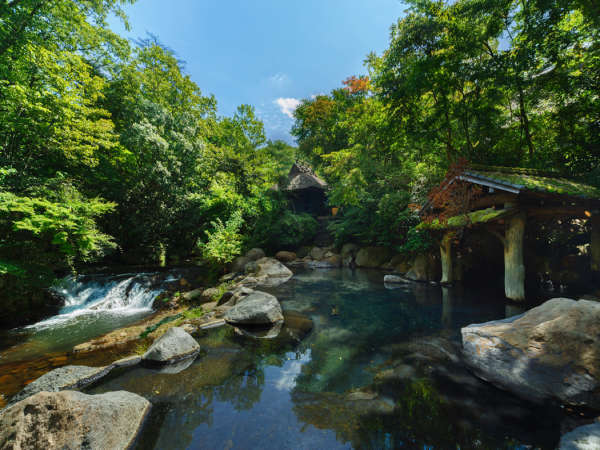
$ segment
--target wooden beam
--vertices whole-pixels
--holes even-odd
[[[455,233],[450,231],[445,233],[443,238],[440,244],[440,249],[442,272],[442,276],[441,283],[448,284],[454,282],[454,271],[453,250],[453,246],[452,244],[455,237]]]
[[[502,194],[497,194],[484,196],[477,199],[473,202],[470,208],[472,210],[481,209],[496,205],[515,202],[516,198],[515,194],[504,193]]]
[[[577,206],[549,206],[547,207],[532,207],[526,208],[527,215],[530,217],[547,217],[551,218],[556,217],[587,217],[586,208]]]
[[[524,242],[526,219],[526,213],[520,212],[508,220],[505,238],[504,254],[505,272],[505,293],[506,297],[512,300],[519,301],[525,300],[525,277],[524,254]]]

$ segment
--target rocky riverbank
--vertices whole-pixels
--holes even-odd
[[[250,258],[242,274],[231,273],[222,278],[222,284],[216,288],[183,294],[189,300],[199,299],[202,305],[194,308],[179,307],[157,313],[136,325],[121,329],[75,347],[72,355],[91,353],[129,347],[135,342],[140,352],[142,343],[152,342],[143,354],[130,356],[99,367],[75,365],[63,366],[46,373],[29,384],[16,395],[12,395],[7,406],[0,414],[0,447],[32,448],[41,443],[50,447],[128,448],[135,439],[151,406],[147,400],[127,392],[113,392],[91,396],[74,391],[99,382],[115,369],[125,370],[140,364],[168,373],[178,373],[188,367],[202,351],[192,334],[207,328],[231,324],[238,333],[254,338],[273,338],[278,336],[285,318],[278,300],[274,296],[252,288],[275,286],[291,279],[292,272],[277,260],[266,257],[255,251],[255,258]],[[292,313],[291,324],[302,326],[295,335],[303,337],[312,326],[308,327]],[[243,330],[249,326],[266,328],[268,332],[255,336],[255,329]]]

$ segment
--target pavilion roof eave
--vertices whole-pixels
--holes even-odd
[[[481,185],[498,190],[507,192],[518,195],[524,187],[523,185],[518,185],[505,182],[501,182],[488,177],[483,176],[483,175],[471,172],[466,172],[463,174],[456,177],[460,180],[473,183]]]
[[[508,208],[500,209],[488,208],[451,217],[444,221],[436,219],[430,222],[421,222],[417,227],[417,229],[427,229],[433,231],[439,231],[462,228],[462,227],[486,224],[504,219],[516,213],[519,210],[515,208]]]

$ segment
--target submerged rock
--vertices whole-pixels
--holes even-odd
[[[122,449],[129,448],[135,439],[151,406],[149,402],[139,395],[123,391],[111,392],[99,395],[88,395],[74,391],[40,392],[9,407],[0,414],[0,444],[1,448],[27,449],[31,448],[84,449]]]
[[[234,327],[234,331],[239,335],[250,337],[256,339],[272,339],[277,338],[280,334],[283,327],[283,321],[279,321],[272,326],[265,328],[258,328],[254,327],[250,328],[246,328],[241,326],[237,327]]]
[[[180,327],[172,327],[152,344],[148,351],[143,355],[142,360],[149,363],[166,364],[174,363],[196,355],[200,351],[200,347],[193,337]]]
[[[466,360],[478,376],[500,387],[532,401],[543,402],[552,400],[571,405],[600,408],[600,304],[584,300],[576,301],[564,298],[555,298],[519,316],[487,323],[470,325],[462,329],[463,353]]]
[[[572,431],[562,436],[559,445],[559,450],[596,450],[600,448],[600,423],[597,422],[592,424],[579,427]]]
[[[79,389],[100,379],[110,372],[115,365],[99,367],[93,367],[73,365],[67,365],[53,370],[43,375],[28,385],[11,399],[10,404],[18,402],[28,397],[43,391],[50,392],[56,392],[71,389]]]
[[[385,275],[384,278],[384,283],[398,284],[407,282],[407,280],[400,276],[396,275]]]
[[[272,324],[283,320],[282,310],[277,298],[267,293],[256,291],[244,298],[238,303],[225,313],[224,319],[229,323],[234,324],[257,325],[263,325]]]

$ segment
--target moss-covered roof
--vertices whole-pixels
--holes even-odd
[[[482,210],[478,210],[473,212],[452,217],[443,222],[436,218],[430,222],[423,222],[418,225],[416,229],[441,230],[459,228],[470,225],[481,224],[496,220],[514,212],[512,209],[500,209],[489,208]]]
[[[476,168],[465,171],[465,175],[470,175],[472,177],[507,185],[520,191],[527,190],[551,194],[562,195],[592,199],[600,199],[600,189],[592,186],[538,171],[527,169],[495,167],[484,168],[474,167]]]

